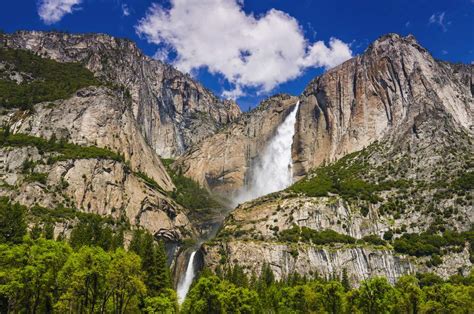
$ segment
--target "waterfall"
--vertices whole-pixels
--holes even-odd
[[[252,167],[250,174],[250,181],[234,198],[234,205],[257,198],[264,195],[284,189],[293,183],[292,158],[292,147],[295,130],[296,117],[299,106],[299,101],[290,113],[278,127],[275,134],[271,139],[256,163]],[[194,260],[196,251],[192,251],[187,266],[185,275],[180,281],[177,288],[178,300],[181,305],[183,302],[195,276]]]
[[[299,106],[299,101],[291,112],[277,129],[275,134],[267,146],[258,160],[253,166],[250,173],[251,180],[234,198],[235,205],[251,200],[270,193],[282,190],[286,188],[293,183],[292,158],[292,149],[293,137],[295,133],[295,129],[296,117]]]
[[[196,252],[197,251],[193,251],[190,256],[186,270],[185,276],[184,277],[179,283],[177,289],[178,298],[178,302],[181,304],[184,300],[189,289],[191,285],[195,275],[194,263],[194,259]]]

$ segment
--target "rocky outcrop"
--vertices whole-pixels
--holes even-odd
[[[29,207],[36,205],[53,209],[61,206],[79,209],[84,212],[93,213],[118,219],[126,218],[132,225],[138,225],[144,227],[157,236],[172,241],[178,241],[184,238],[195,236],[195,232],[187,217],[187,210],[177,204],[162,192],[149,186],[129,169],[127,165],[118,161],[106,159],[83,159],[60,161],[51,164],[47,162],[48,158],[54,157],[54,153],[40,153],[36,147],[27,146],[23,147],[1,147],[0,152],[0,179],[2,183],[0,194]],[[32,178],[31,173],[36,173],[45,176],[43,183]],[[23,168],[26,161],[33,163],[34,167],[26,173]]]
[[[3,122],[10,125],[12,132],[27,134],[48,139],[54,136],[58,140],[64,140],[75,144],[89,146],[93,145],[106,148],[119,153],[129,162],[132,170],[145,173],[152,178],[166,191],[172,190],[174,186],[159,158],[144,139],[130,109],[130,99],[126,98],[121,92],[114,91],[104,87],[90,87],[79,91],[69,99],[35,105],[34,114],[15,111],[2,118]]]
[[[266,100],[251,112],[244,114],[236,121],[216,134],[204,140],[189,150],[186,154],[176,161],[175,167],[180,168],[183,173],[216,193],[228,194],[241,188],[248,177],[248,171],[266,145],[278,126],[290,112],[297,102],[297,98],[287,95],[277,95]]]
[[[241,265],[249,274],[253,272],[259,274],[264,263],[270,266],[277,280],[285,278],[294,273],[298,273],[309,277],[318,276],[329,279],[334,276],[342,278],[342,274],[345,269],[352,285],[358,286],[361,281],[374,276],[383,276],[393,283],[402,275],[420,272],[434,271],[444,279],[460,272],[464,275],[468,275],[472,265],[469,260],[469,254],[466,250],[443,257],[443,262],[439,267],[430,269],[424,265],[425,259],[418,260],[404,255],[395,254],[392,250],[369,247],[337,247],[297,246],[280,243],[255,241],[232,241],[221,246],[207,245],[203,246],[205,264],[214,269],[219,266],[224,259],[228,265]]]
[[[458,129],[463,129],[472,134],[474,117],[473,113],[474,107],[472,69],[473,65],[455,65],[435,60],[428,51],[419,45],[413,36],[402,37],[396,34],[389,34],[378,39],[361,55],[352,59],[316,78],[307,87],[302,95],[293,150],[295,175],[300,176],[326,161],[333,161],[347,154],[361,149],[376,141],[388,136],[395,137],[413,129],[416,120],[431,117],[433,112],[441,112],[444,117],[451,120]]]
[[[190,77],[165,64],[144,55],[131,41],[100,34],[72,34],[53,32],[23,31],[0,36],[0,46],[12,48],[27,49],[41,56],[51,58],[60,62],[81,62],[98,77],[127,91],[131,98],[130,105],[134,116],[147,143],[162,157],[175,157],[183,153],[190,146],[215,133],[218,129],[240,116],[240,109],[234,102],[221,100]]]

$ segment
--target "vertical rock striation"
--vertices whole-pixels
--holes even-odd
[[[384,137],[399,138],[399,135],[412,131],[417,119],[430,118],[435,111],[453,122],[457,129],[463,129],[472,134],[474,119],[474,102],[472,72],[473,65],[456,65],[435,60],[426,49],[420,46],[413,36],[402,37],[396,34],[388,34],[375,41],[363,54],[352,59],[316,78],[308,85],[301,97],[301,105],[295,140],[293,148],[296,174],[302,176],[314,167],[320,165],[325,161],[333,161],[349,153],[357,151]]]

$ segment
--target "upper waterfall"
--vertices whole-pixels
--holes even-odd
[[[252,167],[250,174],[250,182],[238,193],[234,199],[235,205],[257,198],[264,195],[284,189],[293,183],[292,154],[292,146],[295,129],[296,118],[299,107],[299,100],[291,112],[277,129],[275,134],[257,161]]]

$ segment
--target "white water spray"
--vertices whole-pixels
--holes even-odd
[[[292,158],[292,149],[293,137],[295,133],[295,129],[296,117],[299,106],[299,101],[291,112],[277,129],[276,133],[267,146],[258,161],[254,165],[251,170],[251,179],[248,185],[241,190],[234,199],[235,205],[254,199],[267,194],[282,190],[293,183]]]
[[[178,300],[179,304],[182,304],[184,301],[187,293],[191,285],[195,275],[194,263],[194,259],[196,252],[197,251],[193,251],[190,256],[184,278],[180,281],[177,288]]]

